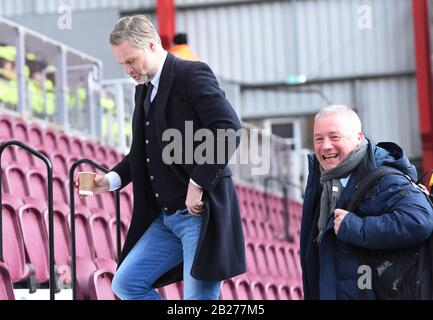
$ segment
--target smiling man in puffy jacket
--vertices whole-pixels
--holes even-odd
[[[301,230],[301,262],[303,274],[303,286],[305,299],[375,299],[374,290],[358,287],[359,274],[358,269],[362,262],[360,247],[376,250],[401,249],[416,245],[427,239],[433,230],[433,210],[425,195],[411,184],[405,176],[392,174],[384,176],[367,194],[358,207],[357,212],[353,213],[342,209],[348,201],[360,179],[360,168],[373,169],[382,166],[390,166],[399,170],[416,181],[416,171],[400,147],[393,143],[383,143],[378,146],[372,145],[362,132],[360,118],[350,107],[333,105],[323,109],[315,116],[314,131],[314,143],[315,155],[309,155],[309,174],[304,202]]]

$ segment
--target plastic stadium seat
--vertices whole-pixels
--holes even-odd
[[[9,146],[10,147],[5,148],[1,156],[1,161],[2,169],[6,169],[5,168],[8,164],[12,164],[16,162],[15,150],[13,147]],[[1,140],[0,142],[1,144]]]
[[[101,195],[94,195],[92,196],[86,196],[81,199],[81,200],[85,205],[87,207],[90,209],[94,209],[95,208],[99,209],[103,209],[103,201]],[[76,191],[75,197],[79,197],[78,191]]]
[[[276,244],[275,247],[276,261],[277,259],[278,268],[280,273],[283,278],[287,279],[287,282],[291,283],[295,283],[298,279],[298,275],[294,263],[288,264],[286,257],[287,254],[285,250],[285,247],[279,244]]]
[[[5,190],[8,194],[12,194],[23,199],[24,198],[29,195],[29,192],[24,171],[17,165],[10,165],[5,168],[4,174]]]
[[[69,137],[65,134],[63,133],[59,133],[57,136],[57,151],[64,154],[68,154],[71,152],[70,141]]]
[[[13,119],[9,117],[3,115],[1,116],[0,117],[0,142],[2,142],[6,140],[10,140],[13,139]]]
[[[173,283],[169,285],[168,285],[163,288],[165,293],[164,295],[167,300],[182,300],[183,293],[182,286],[181,287],[180,283]]]
[[[290,286],[285,284],[284,285],[280,285],[278,288],[278,293],[280,301],[281,300],[291,300]]]
[[[236,279],[235,282],[236,288],[237,300],[251,300],[252,298],[252,293],[250,283],[245,279]]]
[[[252,297],[253,300],[267,300],[264,284],[262,282],[258,282],[254,281],[251,285]]]
[[[303,293],[301,287],[297,286],[290,286],[290,294],[291,300],[303,300]]]
[[[266,255],[266,246],[262,243],[256,243],[255,246],[255,253],[258,272],[260,274],[263,276],[267,276],[269,275],[269,271],[268,262]]]
[[[114,216],[116,206],[115,205],[116,203],[115,192],[106,192],[96,196],[97,197],[99,198],[100,202],[98,202],[102,205],[102,209],[104,209],[110,216]]]
[[[95,252],[97,258],[101,258],[114,259],[114,247],[111,238],[109,226],[107,221],[105,217],[99,214],[93,214],[89,217],[89,224],[92,236]]]
[[[105,147],[99,144],[96,144],[95,147],[95,156],[98,161],[107,161],[107,151]]]
[[[53,151],[64,152],[68,150],[58,150],[57,134],[56,131],[53,130],[48,128],[43,131],[43,146],[46,150],[51,151]]]
[[[38,171],[34,170],[29,170],[26,174],[26,179],[29,192],[30,196],[36,198],[46,200],[48,199],[46,176],[45,172],[44,174],[43,174]]]
[[[81,158],[84,158],[84,154],[83,150],[82,141],[79,139],[75,137],[71,137],[73,138],[70,138],[70,148],[71,154]]]
[[[2,212],[2,216],[3,230],[2,234],[4,262],[10,267],[10,275],[13,282],[23,281],[29,277],[29,270],[25,260],[25,249],[18,217],[18,209],[22,204],[22,200],[9,194],[2,194],[3,207]]]
[[[64,179],[58,176],[53,176],[53,198],[54,202],[69,203],[68,198],[69,200],[68,193],[64,180]]]
[[[120,204],[121,216],[126,217],[130,220],[132,216],[132,201],[130,193],[127,192],[123,190],[120,193]],[[112,211],[115,212],[115,210]]]
[[[289,244],[284,245],[286,256],[287,265],[289,266],[289,270],[294,270],[294,274],[295,273],[297,278],[297,282],[300,283],[302,282],[302,272],[300,263],[300,259],[299,248],[293,245]]]
[[[95,145],[90,141],[86,141],[82,143],[83,151],[83,157],[86,158],[90,159],[94,161],[96,160],[96,158]]]
[[[54,222],[54,230],[55,252],[55,263],[57,266],[68,265],[68,259],[71,254],[71,241],[69,227],[69,207],[64,203],[54,202],[53,208]],[[48,233],[48,209],[44,211],[44,219],[46,232]]]
[[[106,148],[107,150],[107,155],[108,163],[112,165],[117,164],[120,160],[121,158],[116,150],[111,148]]]
[[[43,132],[42,128],[38,125],[34,123],[28,126],[28,134],[29,140],[28,138],[28,143],[32,148],[36,148],[43,147]]]
[[[23,149],[19,147],[15,147],[15,151],[17,162],[23,168],[28,169],[34,166],[34,159],[35,157],[30,153]],[[42,161],[40,159],[36,158],[38,161]]]
[[[259,274],[256,259],[257,261],[254,243],[250,242],[251,241],[246,240],[246,256],[247,270],[248,274],[250,274],[254,275]]]
[[[226,279],[228,280],[223,281],[221,287],[220,300],[236,300],[236,286],[234,280],[230,279]]]
[[[265,291],[267,300],[279,300],[279,293],[277,285],[273,283],[269,283],[265,285]]]
[[[277,258],[276,248],[273,244],[269,244],[265,246],[265,250],[268,268],[268,271],[271,276],[277,279],[283,279],[283,276],[279,268],[279,262]]]
[[[111,286],[114,275],[113,273],[105,269],[101,269],[92,273],[89,279],[89,285],[88,283],[89,291],[89,296],[91,300],[116,300],[116,297],[111,288]]]
[[[248,226],[248,222],[246,217],[242,216],[241,218],[243,231],[246,238],[247,237],[252,237],[249,230]]]
[[[64,154],[59,153],[55,152],[52,152],[49,157],[52,163],[53,167],[53,172],[63,177],[67,177],[69,168],[67,166],[67,162],[65,157]]]
[[[90,259],[94,259],[95,257],[94,247],[89,223],[89,219],[91,214],[87,208],[78,205],[75,209],[75,220],[76,242],[76,255],[79,256]]]
[[[114,260],[110,259],[102,258],[97,258],[93,260],[94,263],[98,269],[105,269],[113,273],[113,274],[115,273],[117,268],[117,264]]]
[[[23,238],[29,260],[35,269],[36,275],[36,281],[39,283],[43,283],[49,281],[49,265],[48,242],[48,235],[45,228],[43,213],[35,206],[31,204],[25,204],[19,208],[18,213],[20,224],[22,230]]]
[[[76,260],[76,278],[77,300],[89,300],[90,298],[89,285],[89,281],[92,275],[97,269],[94,263],[91,259],[83,257],[77,255]],[[72,263],[70,258],[68,261],[68,265],[72,268]]]
[[[13,135],[14,133],[14,139],[27,144],[29,140],[28,127],[28,125],[20,119],[16,118],[14,122]]]
[[[116,225],[116,218],[114,217],[109,220],[110,232],[114,250],[117,252],[116,245],[117,247]],[[125,218],[121,217],[120,223],[121,225],[121,246],[123,247],[124,242],[128,231],[129,226],[129,222],[130,221]]]
[[[9,271],[7,265],[0,261],[0,300],[15,300],[15,298],[13,288]]]

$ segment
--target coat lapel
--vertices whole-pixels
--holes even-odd
[[[135,103],[135,107],[133,117],[133,137],[136,139],[133,139],[132,143],[133,145],[143,137],[143,130],[144,114],[143,105],[145,97],[146,87],[145,85],[139,85],[136,90]],[[133,147],[132,145],[131,148]]]
[[[155,103],[156,121],[156,132],[158,140],[160,144],[161,150],[163,149],[162,138],[162,134],[167,128],[167,121],[165,115],[165,111],[167,107],[167,103],[170,92],[174,81],[175,75],[173,71],[175,62],[175,58],[172,54],[168,53],[162,70],[159,85]]]

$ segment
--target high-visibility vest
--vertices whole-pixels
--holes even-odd
[[[193,61],[198,61],[199,59],[199,57],[193,53],[187,44],[181,44],[173,46],[170,50],[169,50],[172,54],[181,59]]]

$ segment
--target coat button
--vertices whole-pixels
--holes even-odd
[[[145,124],[147,126],[149,126],[149,121],[146,121]]]
[[[163,208],[165,209],[163,210],[168,211],[168,208],[166,207]]]
[[[152,176],[150,176],[150,180],[153,180],[155,178]]]
[[[159,198],[157,197],[159,197],[159,193],[155,193],[155,197]]]
[[[145,140],[145,143],[148,144],[149,142],[149,140]]]
[[[148,157],[146,160],[149,164],[150,160]]]

